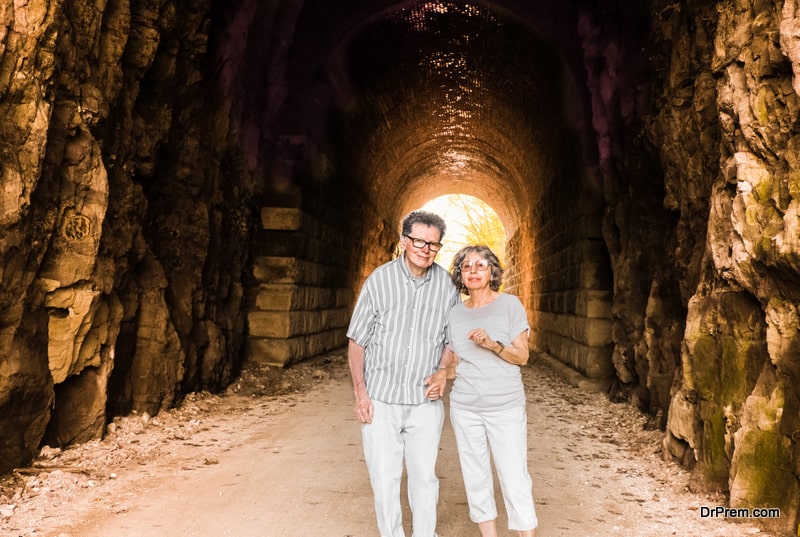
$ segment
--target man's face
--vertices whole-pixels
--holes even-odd
[[[403,237],[403,242],[407,261],[411,266],[424,271],[428,269],[433,263],[438,252],[432,251],[429,244],[425,244],[421,248],[414,246],[412,239],[418,239],[430,243],[439,243],[441,236],[439,229],[435,227],[422,224],[414,224],[409,234]]]

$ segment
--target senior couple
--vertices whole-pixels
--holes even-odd
[[[405,217],[401,227],[402,256],[377,268],[366,280],[359,295],[348,330],[349,366],[354,388],[356,416],[361,423],[364,454],[373,491],[378,529],[381,537],[404,537],[400,496],[402,472],[405,464],[409,504],[412,512],[413,537],[436,537],[439,482],[435,469],[444,416],[442,397],[446,386],[448,367],[457,363],[455,380],[450,395],[450,415],[468,501],[470,519],[477,524],[482,537],[497,537],[495,502],[490,454],[498,474],[510,530],[516,530],[520,537],[533,537],[537,522],[527,461],[527,434],[526,401],[519,366],[528,363],[528,324],[524,308],[517,297],[499,292],[503,271],[495,254],[486,246],[466,246],[455,255],[451,274],[434,262],[446,229],[443,219],[432,213],[416,210]]]

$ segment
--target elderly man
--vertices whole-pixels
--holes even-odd
[[[445,344],[446,325],[449,310],[459,299],[459,294],[445,269],[434,263],[446,228],[442,218],[432,213],[416,210],[405,217],[401,227],[402,256],[377,268],[365,281],[355,307],[347,334],[349,341],[349,364],[355,395],[354,412],[362,424],[363,448],[372,486],[378,526],[381,537],[404,537],[400,499],[401,477],[405,463],[414,537],[435,537],[439,483],[435,469],[444,416],[440,388],[428,388],[429,379],[441,364],[449,364],[452,358]]]

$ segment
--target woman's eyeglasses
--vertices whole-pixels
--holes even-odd
[[[474,262],[463,262],[460,266],[462,272],[470,272],[474,269],[482,272],[488,270],[491,264],[485,259],[481,259]]]

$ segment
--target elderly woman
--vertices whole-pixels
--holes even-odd
[[[499,292],[503,271],[495,254],[487,246],[466,246],[455,255],[451,275],[453,281],[467,297],[464,302],[453,307],[449,317],[449,341],[457,361],[456,376],[450,395],[450,417],[455,434],[471,520],[478,524],[482,537],[495,537],[497,512],[495,504],[490,452],[495,464],[508,517],[509,529],[517,531],[520,537],[532,537],[538,523],[532,495],[532,483],[527,464],[527,432],[526,399],[519,366],[528,362],[528,324],[524,307],[516,296]],[[429,380],[429,389],[442,394],[447,372],[440,370]],[[447,354],[440,363],[440,368],[447,368],[452,355]]]

